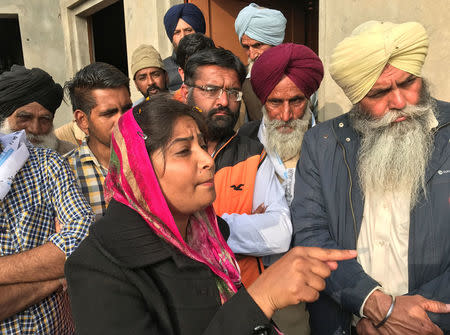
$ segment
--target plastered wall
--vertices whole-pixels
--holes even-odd
[[[86,18],[93,13],[114,2],[113,0],[0,0],[0,15],[18,15],[23,49],[25,67],[40,67],[52,75],[55,81],[63,85],[65,81],[71,78],[77,70],[89,63],[89,46],[87,36],[87,23]],[[183,0],[124,0],[124,11],[129,69],[131,65],[131,53],[142,43],[151,44],[160,51],[162,58],[169,56],[172,52],[172,46],[166,35],[163,23],[163,17],[165,13],[171,6],[183,2]],[[63,103],[56,113],[54,122],[55,128],[73,119],[69,100]],[[132,80],[130,84],[133,100],[139,99],[141,95],[135,88]]]
[[[325,76],[319,92],[319,119],[323,121],[349,110],[350,102],[331,78],[327,70],[332,49],[359,24],[368,20],[383,20],[396,22],[419,21],[424,25],[430,36],[430,48],[423,72],[431,84],[432,93],[437,98],[450,101],[450,0],[319,0],[319,54],[325,65]],[[80,68],[89,62],[86,17],[114,0],[0,0],[0,14],[17,14],[19,18],[25,65],[29,67],[41,67],[52,75],[56,81],[62,84]],[[131,53],[142,43],[152,44],[159,50],[163,59],[172,53],[172,45],[166,35],[163,23],[163,17],[168,8],[184,0],[124,0],[124,9],[129,69],[131,64]],[[54,117],[56,127],[71,120],[72,115],[70,106],[64,102]],[[131,81],[132,100],[140,99],[140,94]]]
[[[67,77],[65,64],[64,45],[64,36],[61,27],[59,4],[58,0],[0,0],[0,15],[14,14],[18,15],[20,29],[23,49],[24,63],[27,68],[39,67],[51,74],[55,81],[63,85]],[[68,104],[64,102],[55,114],[55,126],[59,125],[71,119],[71,110]]]

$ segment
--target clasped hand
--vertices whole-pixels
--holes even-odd
[[[427,299],[419,295],[409,296],[401,296],[397,297],[392,314],[384,325],[377,329],[372,325],[378,323],[384,316],[389,307],[390,301],[390,297],[380,291],[375,291],[369,298],[364,309],[364,313],[369,318],[364,318],[359,321],[357,325],[357,331],[359,335],[375,335],[379,334],[384,335],[404,334],[413,335],[442,335],[443,331],[429,319],[427,312],[440,313],[450,313],[450,305],[437,301]]]

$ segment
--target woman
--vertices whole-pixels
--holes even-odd
[[[335,261],[327,265],[325,261],[351,258],[353,254],[340,251],[318,253],[323,261],[308,256],[305,251],[315,253],[314,249],[296,248],[272,266],[247,290],[241,287],[239,271],[234,256],[222,236],[228,234],[225,224],[218,223],[211,204],[215,197],[213,180],[214,162],[207,153],[201,114],[181,103],[162,97],[155,97],[124,114],[113,133],[110,167],[106,182],[107,197],[112,198],[104,217],[91,227],[90,234],[66,263],[66,273],[77,334],[277,334],[269,321],[275,309],[303,301],[313,301],[324,286],[324,279],[336,265]]]

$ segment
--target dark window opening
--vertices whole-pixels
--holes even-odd
[[[6,71],[9,71],[13,64],[24,65],[23,53],[20,33],[19,22],[17,16],[16,17],[0,18],[0,46],[0,74]]]
[[[123,0],[121,0],[93,14],[90,19],[92,42],[91,59],[94,61],[98,61],[108,63],[115,66],[119,69],[126,75],[128,74],[125,27]]]

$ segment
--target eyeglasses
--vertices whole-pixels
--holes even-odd
[[[242,91],[241,91],[234,89],[224,89],[226,88],[210,85],[204,85],[200,86],[196,85],[192,85],[186,84],[188,86],[199,89],[203,92],[204,96],[205,96],[210,99],[219,99],[225,91],[229,100],[237,102],[242,100]]]

